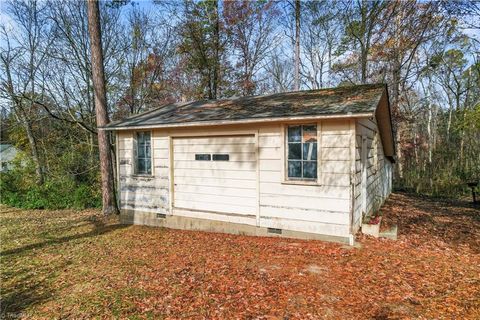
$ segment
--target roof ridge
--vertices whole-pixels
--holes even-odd
[[[122,120],[114,121],[102,128],[112,128],[160,124],[166,125],[173,124],[181,125],[182,123],[195,122],[271,118],[294,116],[361,113],[370,112],[375,109],[386,85],[382,83],[371,83],[373,84],[350,85],[336,87],[284,92],[250,96],[181,102],[167,103],[139,114],[133,115]]]

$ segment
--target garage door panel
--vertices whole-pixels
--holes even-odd
[[[229,162],[235,162],[242,161],[251,162],[255,162],[255,154],[252,150],[252,152],[224,152],[229,154]],[[195,155],[201,153],[199,152],[192,152],[188,153],[175,153],[174,156],[174,160],[177,161],[190,161],[194,162],[194,161],[198,162],[199,161],[195,160]],[[204,153],[211,154],[211,152],[210,152],[206,152]]]
[[[197,194],[178,192],[177,190],[176,199],[178,201],[183,201],[199,203],[205,202],[206,203],[214,203],[232,205],[236,206],[240,206],[255,207],[256,203],[256,197],[227,196],[223,195],[205,194]]]
[[[256,163],[251,161],[248,162],[244,161],[239,161],[235,162],[229,161],[174,161],[174,168],[179,169],[201,169],[221,171],[223,170],[236,171],[251,171],[256,169]]]
[[[256,207],[237,206],[230,204],[209,203],[202,201],[203,202],[198,202],[179,200],[175,202],[175,208],[180,208],[192,210],[205,211],[224,213],[237,214],[254,215],[256,212]]]
[[[200,211],[210,211],[222,213],[243,214],[255,214],[258,206],[257,191],[257,167],[254,135],[250,136],[208,137],[173,139],[174,194],[173,205],[178,208]],[[194,159],[196,154],[228,154],[228,161],[198,160]]]
[[[194,178],[198,177],[203,178],[208,178],[213,177],[221,179],[238,179],[255,181],[256,177],[256,172],[248,171],[236,170],[238,171],[224,170],[217,172],[220,170],[212,170],[204,169],[206,170],[196,169],[177,169],[175,171],[174,178],[181,177],[185,177]]]
[[[206,185],[198,185],[180,184],[175,187],[176,193],[190,193],[208,195],[217,195],[247,197],[254,198],[258,195],[256,189],[250,188],[240,188],[238,185],[234,187],[221,187],[216,185],[212,186]]]
[[[223,179],[207,177],[203,178],[179,177],[177,176],[174,178],[175,182],[175,191],[178,187],[191,185],[200,186],[204,186],[223,187],[227,188],[248,189],[256,190],[255,184],[255,180],[251,179],[250,180],[246,179]]]
[[[244,152],[251,153],[255,151],[255,143],[249,143],[241,145],[240,144],[234,145],[197,145],[197,144],[189,146],[185,145],[174,145],[174,155],[180,153],[219,153],[240,152]]]

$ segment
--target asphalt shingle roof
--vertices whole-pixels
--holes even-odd
[[[240,122],[254,119],[258,120],[265,119],[293,117],[350,114],[373,113],[378,105],[381,97],[386,88],[385,84],[371,84],[315,90],[282,93],[217,100],[207,100],[167,104],[141,114],[130,117],[124,120],[113,122],[106,126],[107,129],[134,127],[166,126],[183,124],[222,121]]]

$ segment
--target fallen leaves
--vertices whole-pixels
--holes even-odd
[[[334,243],[277,238],[262,238],[134,226],[122,226],[110,221],[102,225],[91,218],[96,212],[57,211],[16,211],[2,210],[0,231],[2,238],[2,315],[17,314],[30,318],[53,318],[57,317],[88,318],[95,316],[104,318],[121,317],[177,319],[182,318],[209,319],[418,319],[480,318],[480,284],[479,211],[460,203],[449,203],[394,193],[383,209],[385,222],[399,225],[399,241],[394,241],[360,236],[361,248],[347,248]],[[25,288],[29,289],[28,299],[18,300],[25,296]]]

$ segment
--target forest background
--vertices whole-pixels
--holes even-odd
[[[356,84],[384,82],[388,84],[396,139],[395,188],[442,197],[458,197],[468,191],[466,182],[480,179],[480,5],[478,1],[370,1],[362,0],[314,1],[266,0],[260,1],[220,0],[136,1],[107,0],[100,3],[102,39],[109,118],[117,120],[170,102],[220,98],[322,88]],[[78,208],[101,206],[99,160],[86,3],[82,1],[23,0],[19,1],[0,1],[0,71],[1,143],[14,144],[19,151],[14,169],[0,174],[1,203],[24,208]],[[294,54],[297,42],[300,55]]]

